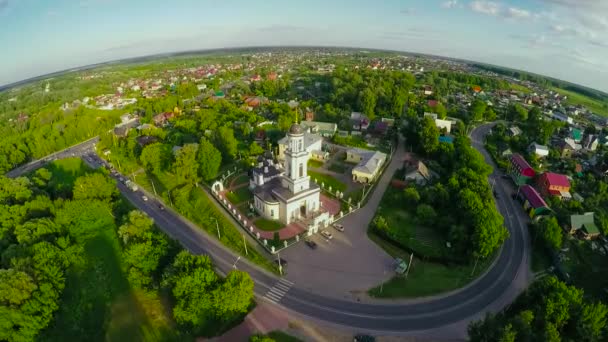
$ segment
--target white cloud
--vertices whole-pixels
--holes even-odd
[[[479,13],[495,16],[499,14],[500,10],[500,5],[497,3],[490,1],[481,0],[471,1],[470,6],[471,10],[472,10]]]
[[[448,9],[455,8],[459,6],[458,0],[450,0],[443,2],[441,5],[442,8],[446,8]]]
[[[506,17],[517,18],[528,18],[532,15],[531,14],[528,10],[521,9],[513,7],[509,7],[505,12]]]

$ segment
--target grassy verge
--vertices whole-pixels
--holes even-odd
[[[407,277],[403,276],[396,276],[385,283],[369,290],[368,292],[370,296],[378,298],[411,298],[435,295],[458,289],[470,283],[485,271],[491,264],[494,257],[479,261],[476,268],[474,264],[466,265],[446,265],[430,262],[417,258],[415,254],[412,262],[410,270]],[[393,257],[409,261],[410,254],[372,232],[368,232],[369,238],[377,244]]]
[[[243,187],[237,189],[233,191],[230,191],[226,193],[226,198],[232,203],[236,205],[238,205],[251,200],[253,199],[253,195],[252,193],[247,186],[243,186]]]
[[[260,218],[254,221],[256,227],[262,230],[267,231],[275,231],[281,229],[285,226],[284,224],[278,221],[266,219],[264,218]]]
[[[317,183],[320,185],[323,183],[326,188],[331,187],[333,191],[338,190],[342,192],[346,190],[346,184],[343,183],[335,178],[335,177],[317,172],[311,171],[309,169],[308,174],[312,179],[316,179]]]
[[[307,164],[309,168],[320,168],[325,164],[321,161],[310,159]]]
[[[188,191],[181,190],[175,187],[174,182],[175,178],[170,172],[158,175],[149,175],[138,180],[139,184],[149,191],[152,191],[151,180],[154,180],[155,185],[157,192],[163,199],[165,203],[170,205],[178,212],[196,224],[211,235],[217,238],[217,231],[219,226],[220,236],[220,242],[238,254],[248,259],[252,262],[274,273],[278,272],[274,264],[263,255],[256,247],[247,242],[247,252],[246,254],[243,236],[245,233],[241,228],[234,225],[221,211],[222,209],[217,207],[201,188],[193,188]],[[171,195],[171,201],[169,198],[169,188]]]

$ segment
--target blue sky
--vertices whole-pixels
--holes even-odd
[[[212,48],[267,45],[329,45],[392,49],[462,58],[512,67],[552,76],[608,91],[608,0],[425,0],[372,0],[308,1],[180,0],[169,1],[139,0],[0,0],[0,45],[3,51],[0,55],[0,85],[58,70],[100,62],[157,53]]]

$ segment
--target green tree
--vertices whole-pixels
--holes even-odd
[[[209,141],[204,138],[200,141],[197,158],[199,165],[199,174],[204,181],[209,181],[217,177],[217,174],[221,165],[222,160],[222,156],[220,151]]]
[[[213,296],[215,311],[215,315],[222,319],[229,319],[239,314],[243,314],[247,312],[253,302],[254,293],[253,292],[254,283],[248,274],[242,271],[234,270],[229,273],[220,286],[213,291]]]
[[[218,142],[223,155],[233,159],[237,157],[237,149],[238,143],[234,136],[234,130],[226,126],[223,126],[218,129],[216,136]]]
[[[447,111],[444,105],[440,102],[438,102],[434,109],[434,111],[438,116],[438,118],[443,119],[445,119],[447,116]]]
[[[375,116],[375,112],[377,100],[376,94],[369,88],[365,88],[359,95],[359,105],[363,113],[371,120],[373,120]]]
[[[11,307],[18,306],[31,297],[32,293],[37,287],[32,278],[27,273],[13,269],[0,269],[0,304],[4,306]]]
[[[471,120],[474,121],[481,121],[483,120],[487,105],[486,103],[478,99],[476,99],[471,105],[471,111],[470,109],[471,116]]]
[[[416,188],[411,187],[407,187],[409,188],[404,189],[404,198],[406,202],[410,205],[416,205],[420,200],[420,195]]]
[[[264,150],[258,143],[254,141],[250,143],[249,150],[249,155],[254,156],[260,155],[265,152],[264,151]]]
[[[434,209],[430,205],[424,204],[419,204],[416,209],[416,218],[424,225],[432,225],[437,215]]]
[[[492,108],[488,106],[484,114],[484,119],[487,121],[494,121],[497,117],[497,116],[496,112]]]
[[[198,175],[199,165],[197,161],[198,144],[186,144],[177,152],[173,166],[173,169],[176,176],[176,180],[178,184],[189,184],[193,185],[198,183],[199,179]]]
[[[557,251],[561,249],[563,241],[562,229],[560,227],[558,223],[557,218],[553,217],[545,218],[538,222],[538,228],[542,238],[548,248]]]
[[[142,165],[149,171],[155,172],[159,173],[166,169],[170,161],[171,157],[171,150],[168,145],[161,143],[157,142],[144,147],[139,158]]]
[[[419,140],[422,148],[427,155],[429,155],[436,151],[439,145],[439,130],[436,126],[435,123],[431,117],[424,117],[421,122],[420,129],[418,130]]]
[[[73,192],[73,198],[77,200],[94,199],[105,201],[110,201],[119,194],[114,181],[100,173],[92,173],[77,178],[74,183]]]

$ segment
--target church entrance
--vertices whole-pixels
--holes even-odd
[[[305,201],[301,203],[300,209],[300,213],[301,217],[306,217],[306,203]]]

